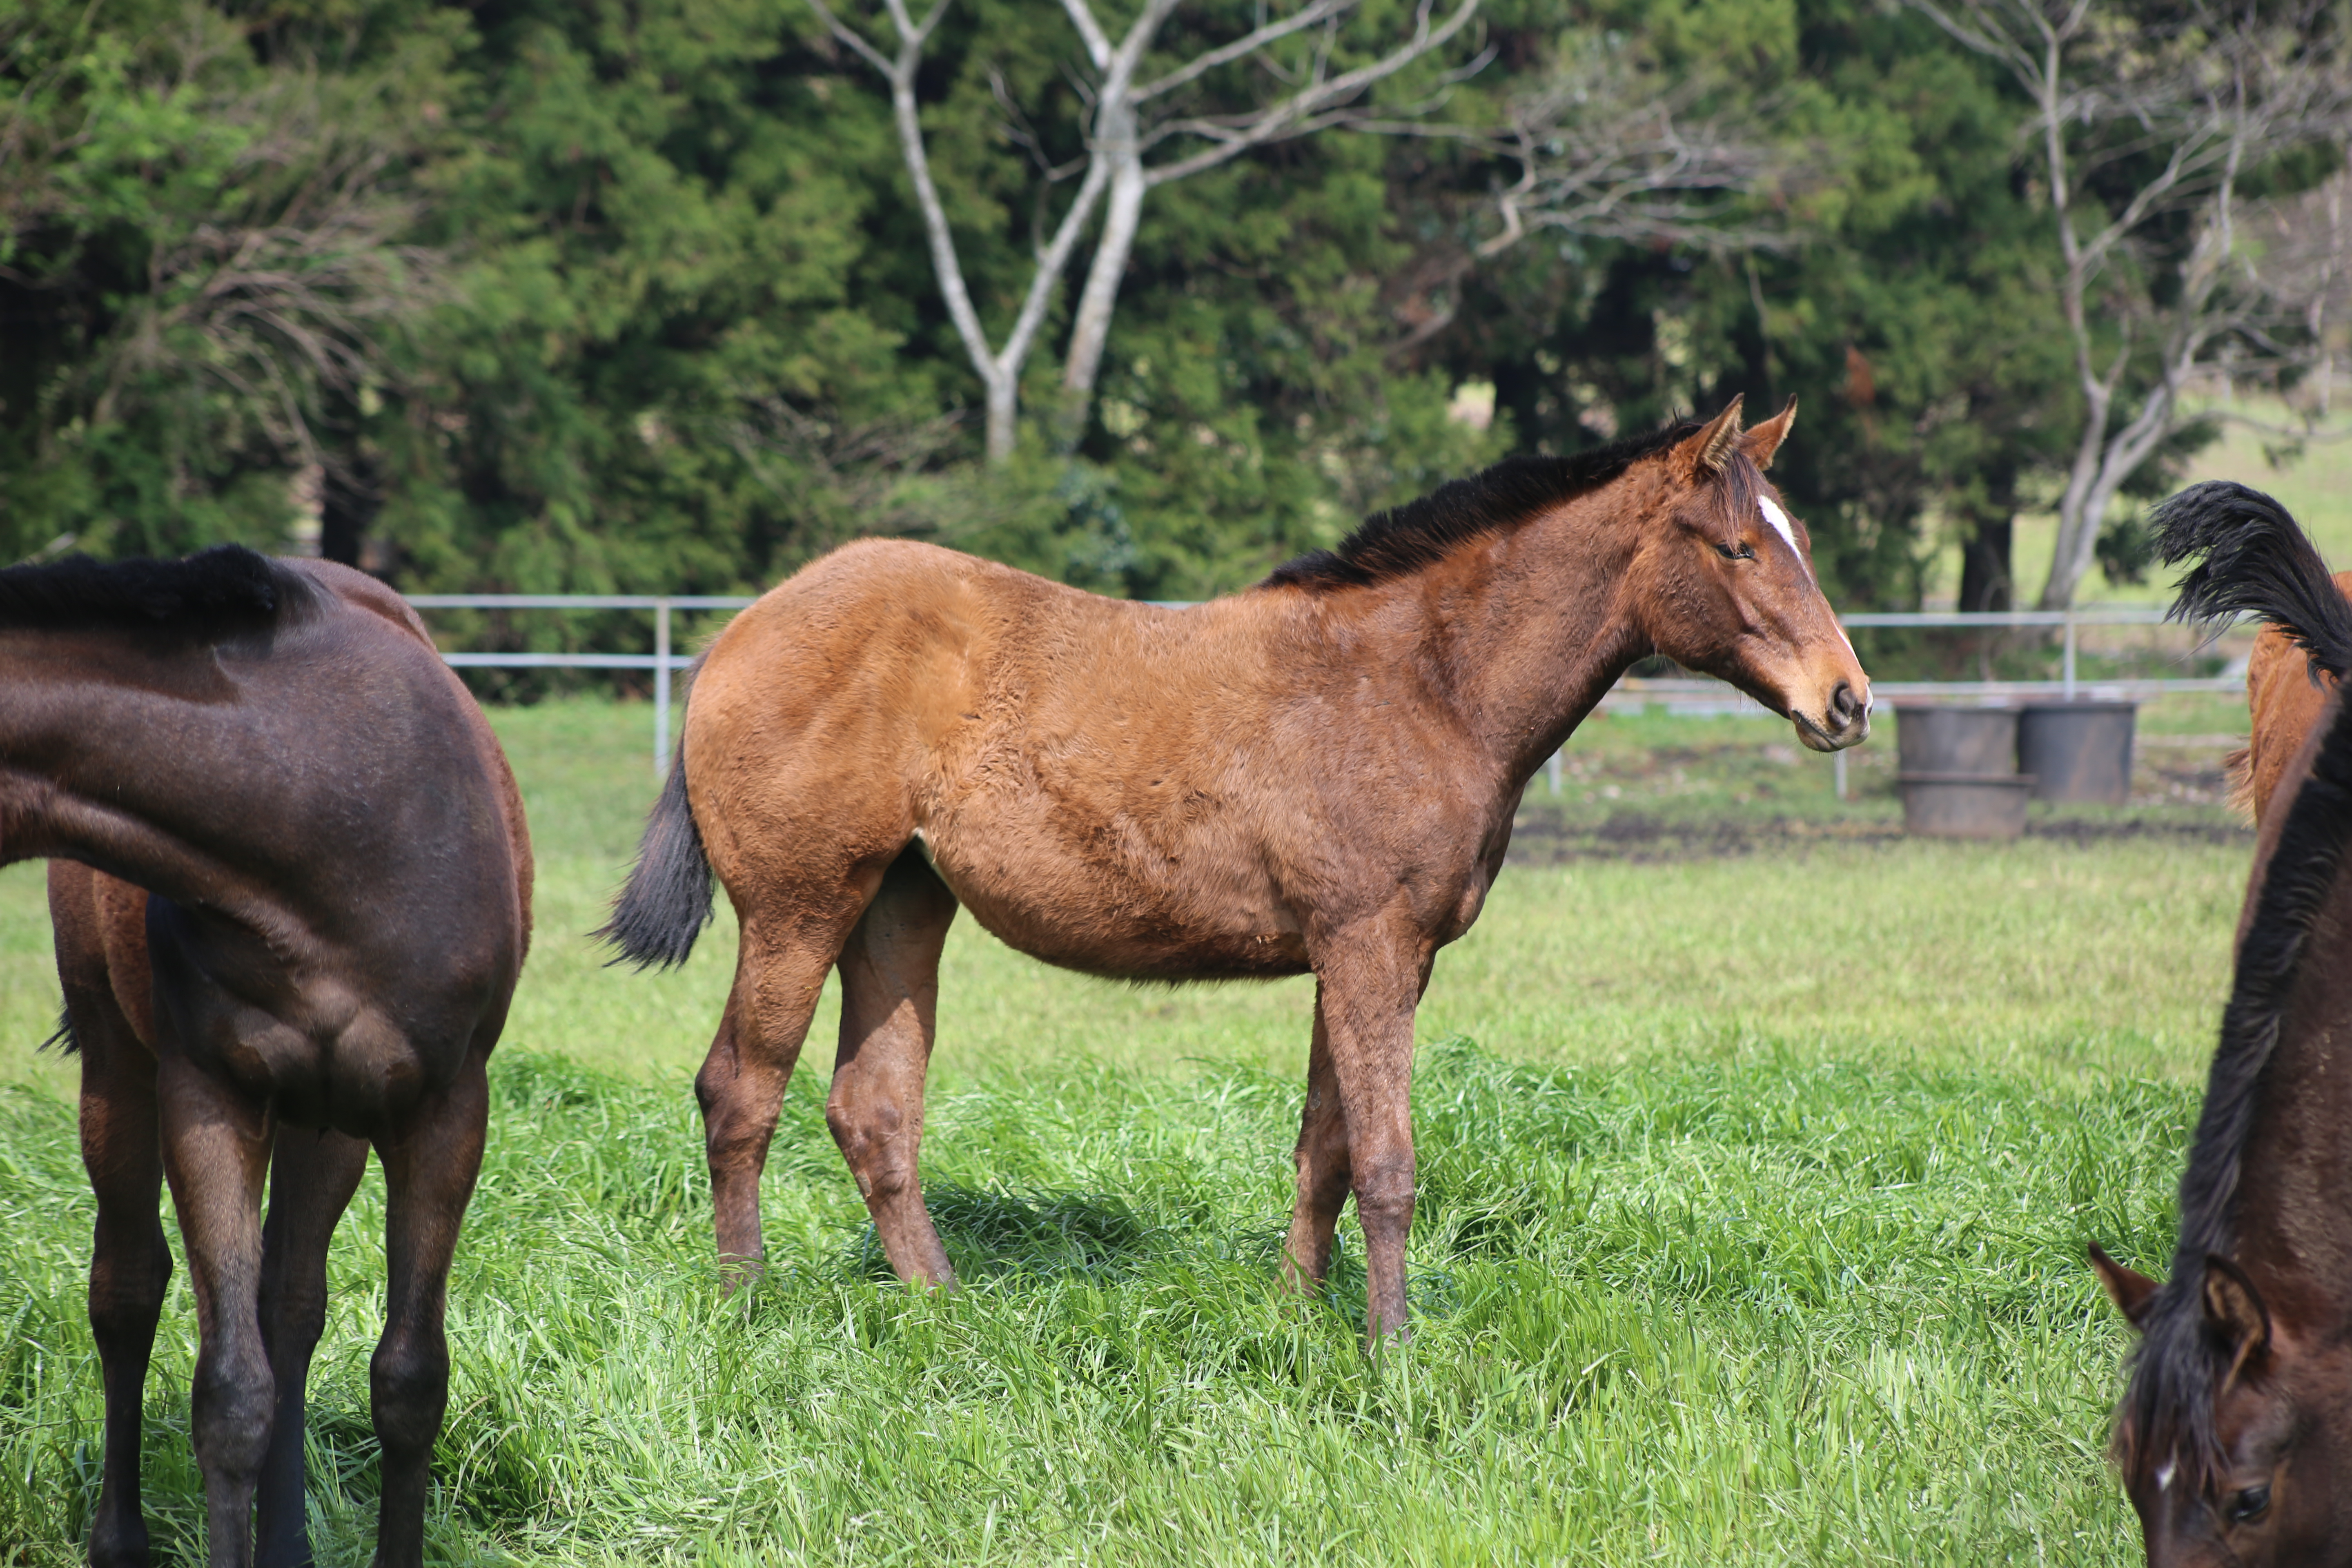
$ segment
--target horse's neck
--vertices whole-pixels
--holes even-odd
[[[2315,1314],[2332,1332],[2352,1331],[2352,965],[2343,963],[2345,943],[2352,937],[2352,861],[2347,863],[2308,938],[2293,996],[2263,1078],[2241,1172],[2237,1204],[2239,1259],[2271,1274],[2291,1295],[2290,1315],[2309,1322]]]
[[[1621,591],[1635,544],[1632,529],[1611,527],[1597,507],[1573,504],[1562,515],[1532,522],[1474,561],[1438,564],[1440,594],[1424,595],[1439,611],[1463,719],[1517,787],[1551,754],[1648,647]]]

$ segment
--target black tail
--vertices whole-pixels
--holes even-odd
[[[57,1029],[37,1047],[36,1050],[47,1050],[53,1047],[58,1048],[60,1055],[71,1057],[80,1054],[80,1043],[73,1026],[70,1009],[61,1009]]]
[[[2352,667],[2352,605],[2336,586],[2317,552],[2284,508],[2268,495],[2231,481],[2210,481],[2191,487],[2163,503],[2151,517],[2158,553],[2167,566],[2200,553],[2204,560],[2181,578],[2170,616],[2181,620],[2214,620],[2247,612],[2276,626],[2308,655],[2312,668],[2342,679]]]
[[[650,815],[636,860],[608,922],[592,934],[618,947],[620,958],[640,968],[674,966],[687,960],[702,928],[711,921],[713,910],[712,874],[688,802],[682,739],[661,794]]]

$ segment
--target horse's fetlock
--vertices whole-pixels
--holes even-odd
[[[101,1499],[101,1506],[91,1526],[88,1550],[90,1568],[149,1568],[151,1559],[150,1538],[135,1495],[125,1508],[111,1498]]]

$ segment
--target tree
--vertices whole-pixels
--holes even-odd
[[[1216,167],[1254,148],[1370,118],[1361,100],[1377,85],[1449,43],[1474,17],[1480,0],[1460,0],[1444,19],[1434,19],[1434,0],[1419,0],[1409,34],[1386,54],[1335,74],[1332,64],[1365,0],[1318,0],[1169,65],[1150,59],[1179,0],[1149,0],[1115,45],[1084,0],[1063,0],[1093,74],[1082,79],[1084,179],[1048,240],[1037,247],[1028,284],[1002,348],[992,348],[971,298],[926,146],[916,88],[926,48],[950,3],[938,0],[918,23],[903,0],[883,0],[897,47],[887,55],[819,0],[808,0],[832,35],[878,70],[889,85],[896,130],[924,227],[940,293],[986,394],[986,453],[1000,463],[1013,450],[1021,374],[1066,266],[1098,203],[1108,202],[1070,332],[1062,380],[1064,429],[1081,425],[1094,395],[1117,299],[1149,190]],[[1210,77],[1239,78],[1253,66],[1294,89],[1265,101],[1245,87],[1237,90],[1239,107],[1208,99]],[[1146,161],[1151,150],[1178,139],[1207,144],[1155,164]]]
[[[100,544],[114,518],[127,546],[162,552],[239,534],[279,545],[294,509],[286,480],[302,469],[346,488],[355,478],[348,412],[362,393],[396,378],[397,344],[446,294],[446,254],[410,238],[420,204],[411,175],[439,132],[427,105],[449,66],[455,20],[425,15],[387,28],[364,67],[331,58],[349,36],[249,28],[210,8],[122,5],[101,28],[84,5],[32,5],[0,27],[0,48],[14,90],[0,98],[0,281],[15,318],[5,383],[16,549],[43,529]]]
[[[2026,95],[2033,171],[2058,247],[2057,287],[2082,403],[2078,437],[2059,502],[2059,531],[2042,605],[2069,605],[2094,560],[2109,508],[2136,473],[2191,420],[2182,398],[2198,367],[2210,363],[2274,375],[2306,363],[2318,346],[2302,328],[2309,312],[2288,275],[2269,268],[2245,221],[2247,198],[2303,188],[2331,170],[2347,126],[2347,93],[2332,8],[2315,4],[2225,8],[2204,0],[2134,9],[2081,0],[1912,0],[1960,44],[2001,64]]]

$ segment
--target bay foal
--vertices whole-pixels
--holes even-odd
[[[1828,752],[1867,734],[1868,682],[1814,579],[1806,540],[1761,473],[1791,426],[1793,408],[1742,435],[1736,403],[1719,416],[1570,458],[1519,458],[1367,523],[1335,551],[1296,560],[1248,592],[1182,610],[1099,598],[1001,566],[910,542],[854,543],[814,563],[737,617],[708,651],[692,692],[679,755],[608,932],[638,963],[680,961],[709,916],[713,867],[740,917],[739,968],[698,1081],[721,1257],[754,1265],[762,1254],[757,1186],[783,1094],[828,970],[839,966],[845,1003],[827,1119],[900,1278],[944,1285],[952,1270],[920,1195],[917,1165],[940,947],[959,903],[1009,945],[1054,963],[1112,977],[1171,981],[1314,973],[1318,981],[1286,1272],[1306,1289],[1324,1279],[1340,1206],[1352,1191],[1366,1239],[1370,1335],[1401,1332],[1407,1320],[1404,1252],[1415,1187],[1409,1099],[1414,1013],[1438,949],[1469,930],[1500,867],[1523,784],[1632,662],[1654,651],[1724,678],[1791,720],[1806,745]]]
[[[387,1182],[387,1322],[371,1366],[373,1417],[383,1452],[378,1563],[419,1564],[429,1458],[446,1400],[444,1298],[454,1244],[483,1152],[485,1073],[528,942],[531,857],[514,782],[481,715],[400,597],[369,578],[327,563],[271,561],[231,546],[178,563],[76,561],[0,571],[0,863],[47,857],[68,1047],[80,1054],[82,1149],[98,1203],[89,1305],[106,1398],[103,1484],[89,1542],[96,1568],[142,1568],[150,1555],[140,1500],[141,1400],[172,1258],[158,1218],[159,1184],[170,1179],[198,1311],[201,1345],[192,1386],[193,1435],[205,1489],[212,1563],[253,1562],[256,1500],[263,1563],[308,1563],[303,1466],[304,1382],[323,1320],[327,1243],[374,1145]]]
[[[2340,1047],[2352,1033],[2352,965],[2344,962],[2352,907],[2352,712],[2332,691],[2301,745],[2280,771],[2263,824],[2240,927],[2234,978],[2179,1193],[2180,1226],[2168,1281],[2160,1283],[2089,1250],[2110,1296],[2142,1337],[2116,1422],[2114,1449],[2142,1525],[2147,1561],[2160,1568],[2231,1564],[2352,1565],[2352,1085]],[[2267,496],[2216,483],[2183,492],[2157,514],[2158,544],[2168,561],[2204,557],[2180,584],[2180,609],[2200,619],[2248,609],[2269,618],[2314,667],[2339,676],[2352,662],[2352,611],[2304,536]]]

